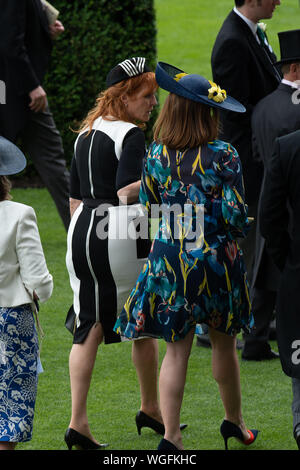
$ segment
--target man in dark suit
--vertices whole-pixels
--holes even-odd
[[[275,264],[281,272],[281,276],[278,290],[276,310],[277,324],[277,337],[281,362],[284,373],[292,378],[293,400],[292,404],[294,437],[300,450],[300,325],[299,302],[300,267],[300,130],[294,132],[276,139],[274,154],[268,165],[265,178],[265,183],[260,202],[259,222],[262,234],[266,241],[266,247]],[[300,109],[300,99],[298,99],[298,105]]]
[[[276,89],[282,77],[274,65],[276,59],[263,28],[257,23],[262,19],[271,18],[277,5],[281,4],[279,0],[235,0],[235,7],[226,18],[217,36],[212,53],[211,62],[214,81],[227,91],[232,96],[240,101],[246,108],[246,113],[238,118],[231,112],[221,113],[222,132],[220,137],[224,140],[230,142],[237,150],[241,159],[244,179],[246,199],[248,206],[248,216],[255,218],[250,231],[246,239],[240,242],[246,264],[249,282],[251,283],[255,249],[255,231],[257,216],[257,208],[263,175],[263,163],[253,160],[251,118],[254,107],[264,97]],[[258,360],[275,358],[279,355],[272,351],[268,342],[262,350],[259,344],[254,354],[248,355],[243,350],[242,357],[246,359]],[[254,319],[257,320],[255,309],[253,309]]]
[[[64,30],[62,23],[57,21],[50,26],[41,0],[0,0],[0,80],[6,84],[6,97],[5,104],[0,104],[0,134],[14,142],[20,139],[25,152],[29,155],[44,183],[48,189],[56,205],[66,229],[69,223],[69,173],[66,166],[61,138],[54,121],[47,102],[47,94],[43,87],[43,82],[50,60],[53,39]]]
[[[298,95],[300,99],[300,90],[297,85],[300,81],[300,29],[278,33],[280,43],[281,59],[277,64],[282,69],[283,79],[276,90],[260,101],[253,111],[252,118],[253,148],[254,154],[258,160],[262,161],[265,169],[267,169],[271,159],[274,142],[276,138],[300,129],[300,107],[298,103]],[[256,247],[252,283],[254,293],[253,298],[255,303],[254,308],[257,313],[258,311],[256,328],[252,333],[247,342],[247,350],[251,353],[251,340],[266,343],[268,340],[270,319],[272,319],[276,301],[276,291],[280,276],[280,272],[265,248],[265,241],[260,232],[259,220],[256,229]]]

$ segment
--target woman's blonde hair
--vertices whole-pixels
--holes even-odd
[[[172,93],[170,93],[167,98],[154,126],[154,140],[165,145],[171,149],[183,150],[196,147],[207,143],[216,139],[219,133],[219,113],[217,109],[198,102],[190,100]]]
[[[128,122],[132,122],[132,120],[128,114],[126,107],[123,102],[122,98],[125,94],[131,96],[139,92],[145,86],[146,93],[154,93],[158,87],[157,83],[155,79],[155,74],[152,72],[146,72],[142,74],[120,82],[101,92],[96,100],[95,106],[90,110],[85,118],[82,122],[78,131],[79,132],[85,129],[89,129],[88,134],[91,132],[94,121],[99,117],[102,116],[108,119],[116,119]],[[139,127],[144,128],[146,124],[142,123],[136,123]]]

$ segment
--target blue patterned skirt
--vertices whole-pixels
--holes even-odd
[[[38,339],[33,312],[30,304],[9,308],[0,307],[0,441],[19,442],[29,441],[32,436],[32,431],[37,388],[39,354]]]
[[[210,248],[196,253],[183,251],[177,246],[172,246],[155,239],[146,263],[115,325],[115,331],[127,338],[134,339],[145,336],[150,336],[164,339],[170,343],[184,338],[191,328],[203,323],[223,333],[230,335],[236,335],[241,329],[247,332],[253,327],[253,318],[248,290],[248,284],[242,254],[236,242],[228,240],[214,249]]]

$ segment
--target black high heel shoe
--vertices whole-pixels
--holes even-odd
[[[74,445],[80,447],[80,449],[85,450],[95,450],[107,447],[110,444],[98,444],[94,442],[87,437],[83,435],[75,430],[71,428],[68,428],[65,434],[65,435],[64,439],[70,451]]]
[[[158,446],[157,450],[170,451],[179,450],[174,444],[167,440],[163,438],[160,442]]]
[[[136,419],[135,417],[137,429],[139,436],[141,433],[141,428],[144,427],[148,427],[152,429],[157,433],[163,435],[165,434],[165,429],[164,425],[155,419],[149,416],[142,411],[140,410],[136,415]],[[180,424],[180,430],[182,430],[186,428],[188,424]]]
[[[225,450],[228,450],[227,441],[230,437],[235,437],[245,445],[251,445],[256,439],[259,431],[254,429],[250,430],[247,430],[250,435],[250,437],[246,440],[245,440],[241,430],[237,425],[227,420],[224,420],[221,425],[220,430],[222,436],[224,440],[225,446]]]

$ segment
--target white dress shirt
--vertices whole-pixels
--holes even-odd
[[[297,89],[300,88],[300,82],[296,81],[298,82],[292,82],[288,80],[284,79],[282,79],[282,83],[290,86],[293,88]]]
[[[234,12],[243,19],[244,22],[248,25],[252,32],[258,42],[259,44],[260,42],[260,41],[257,35],[257,27],[258,27],[257,23],[255,23],[242,14],[236,7],[233,8]]]
[[[234,12],[243,19],[244,22],[248,25],[255,37],[258,43],[261,44],[260,40],[257,33],[258,23],[255,23],[242,14],[236,7],[233,8]],[[271,52],[273,52],[271,45],[268,42],[266,36],[264,40],[266,46],[268,47]]]

